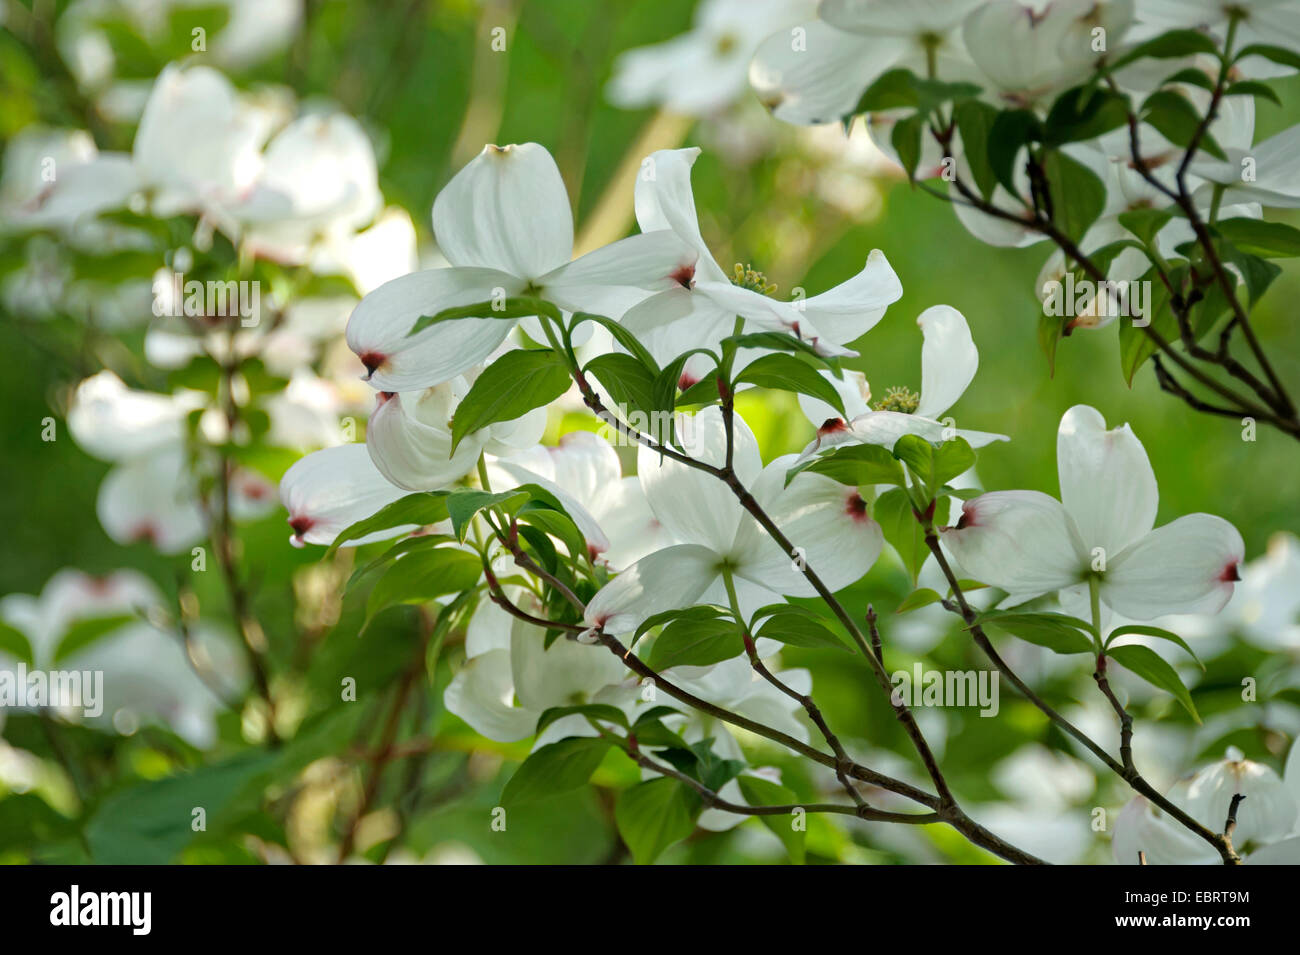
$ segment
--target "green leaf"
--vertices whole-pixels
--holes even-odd
[[[540,715],[534,733],[540,736],[546,728],[559,719],[573,715],[582,715],[591,719],[613,723],[626,729],[630,727],[626,715],[618,708],[609,704],[586,703],[563,706],[550,707]]]
[[[892,69],[882,74],[867,87],[852,112],[853,115],[864,113],[881,112],[904,107],[916,107],[919,101],[914,76],[908,69]]]
[[[537,528],[543,532],[560,540],[565,546],[572,558],[581,559],[587,555],[588,549],[585,537],[568,514],[563,511],[542,505],[535,501],[530,501],[517,512],[517,520]]]
[[[677,395],[683,371],[689,358],[699,350],[691,350],[676,357],[657,374],[652,384],[652,403],[648,411],[668,414],[670,422],[677,403]]]
[[[684,715],[681,711],[673,707],[664,705],[656,705],[642,712],[638,715],[633,725],[634,731],[645,725],[662,719],[669,716],[679,716]]]
[[[922,148],[922,137],[926,127],[925,119],[922,114],[918,113],[895,122],[891,135],[891,143],[899,159],[900,164],[907,174],[909,181],[914,181],[916,169],[920,159]]]
[[[482,571],[482,564],[478,556],[470,552],[451,547],[440,547],[429,551],[410,553],[397,560],[377,581],[367,601],[367,622],[385,608],[398,604],[427,602],[435,597],[467,590],[477,582]]]
[[[208,830],[213,830],[230,815],[230,811],[276,761],[275,755],[260,751],[246,751],[223,761],[201,766],[191,771],[119,790],[107,796],[98,806],[86,827],[85,836],[93,861],[98,864],[123,865],[160,865],[170,863],[196,836],[192,826],[194,808],[204,808]]]
[[[1015,162],[1020,150],[1031,142],[1038,141],[1042,136],[1042,126],[1037,116],[1030,110],[1013,110],[1000,113],[994,122],[988,138],[988,152],[989,164],[995,177],[1012,195],[1018,195],[1015,179]]]
[[[1053,221],[1063,233],[1079,241],[1104,210],[1107,196],[1104,183],[1091,169],[1060,151],[1052,151],[1043,158],[1043,172],[1047,179],[1052,206]]]
[[[456,409],[452,424],[452,451],[466,435],[498,422],[513,420],[534,409],[551,403],[567,391],[570,384],[569,374],[561,355],[550,349],[519,349],[506,352],[481,373]]]
[[[1069,316],[1052,316],[1044,309],[1039,316],[1037,324],[1037,341],[1048,362],[1049,376],[1054,378],[1056,354],[1059,343],[1064,336],[1066,327],[1073,319]]]
[[[673,609],[652,615],[644,620],[634,633],[634,640],[655,627],[663,625],[675,620],[709,620],[724,616],[724,612],[712,606],[703,605],[694,607]]]
[[[1170,59],[1201,53],[1216,55],[1218,51],[1215,42],[1203,33],[1193,29],[1179,29],[1169,31],[1140,44],[1110,64],[1108,71],[1112,72],[1129,63],[1145,58]]]
[[[530,754],[506,783],[501,796],[501,803],[507,807],[561,795],[584,786],[601,763],[612,743],[602,737],[577,737],[561,740],[542,747]]]
[[[1044,136],[1045,142],[1055,145],[1094,139],[1126,123],[1129,109],[1127,98],[1122,94],[1092,86],[1079,86],[1066,91],[1053,104],[1045,121]]]
[[[903,614],[940,601],[944,598],[939,593],[929,588],[920,588],[908,595],[896,610],[896,614]]]
[[[1244,80],[1232,84],[1226,90],[1224,96],[1248,95],[1253,97],[1265,99],[1280,107],[1282,103],[1274,89],[1265,83],[1251,80]]]
[[[346,542],[359,539],[375,532],[410,525],[414,528],[435,524],[447,518],[448,510],[445,491],[419,492],[408,495],[386,506],[370,517],[357,522],[342,530],[324,554],[326,559],[332,557],[339,547]]]
[[[661,721],[663,717],[679,713],[671,708],[661,706],[652,708],[637,719],[632,728],[631,733],[642,747],[666,747],[674,749],[687,749],[687,745],[680,735],[668,729]]]
[[[679,408],[683,407],[709,405],[717,403],[720,399],[717,384],[716,374],[709,374],[680,393],[676,400],[676,406]]]
[[[32,648],[27,638],[23,633],[4,621],[0,621],[0,653],[7,654],[30,666],[34,663]]]
[[[934,492],[951,480],[965,473],[975,464],[976,455],[965,438],[955,437],[944,442],[933,450],[933,476]]]
[[[1195,68],[1185,68],[1166,78],[1160,85],[1165,86],[1180,83],[1194,85],[1207,90],[1214,90],[1215,82],[1204,72]]]
[[[1286,47],[1267,44],[1251,44],[1240,50],[1234,57],[1234,63],[1238,63],[1243,59],[1253,56],[1260,56],[1279,64],[1293,69],[1300,70],[1300,53]]]
[[[723,345],[730,344],[737,348],[750,348],[802,353],[809,358],[834,370],[838,369],[838,363],[836,359],[819,354],[814,345],[792,335],[774,331],[763,331],[730,336],[724,340]]]
[[[903,461],[924,489],[927,502],[934,497],[939,488],[955,477],[966,472],[975,463],[975,453],[963,438],[955,438],[944,442],[937,447],[918,435],[903,435],[896,443],[893,450],[894,456]]]
[[[754,806],[791,805],[796,803],[795,793],[788,788],[763,777],[743,772],[736,780],[747,804]],[[793,827],[793,816],[764,815],[757,817],[782,843],[791,861],[798,866],[805,863],[805,830]]]
[[[61,662],[77,652],[84,649],[127,624],[142,619],[136,615],[128,613],[80,619],[76,621],[67,629],[58,642],[54,658],[55,663]]]
[[[917,92],[918,106],[922,113],[927,113],[950,101],[966,101],[978,96],[982,90],[977,84],[963,81],[949,81],[913,76],[912,83]]]
[[[838,482],[852,487],[882,484],[902,485],[906,480],[901,464],[887,449],[877,445],[853,445],[834,449],[829,452],[809,460],[787,472],[786,485],[805,470],[824,475]]]
[[[904,463],[915,478],[928,488],[933,484],[932,477],[934,469],[934,446],[922,437],[912,434],[905,434],[898,439],[893,448],[893,456]]]
[[[998,115],[997,108],[973,98],[954,105],[953,117],[957,125],[965,156],[979,193],[986,200],[990,197],[997,182],[997,178],[990,164],[988,152],[989,137]]]
[[[834,649],[852,652],[851,648],[829,628],[816,617],[786,610],[772,614],[765,620],[758,632],[759,637],[773,639],[790,646],[813,649]]]
[[[1154,242],[1156,235],[1174,218],[1175,210],[1172,206],[1165,208],[1139,208],[1119,214],[1117,218],[1120,225],[1135,236],[1146,246]]]
[[[514,297],[495,302],[491,300],[473,304],[445,309],[433,315],[420,316],[408,334],[408,338],[435,324],[450,321],[470,318],[481,319],[517,319],[534,316],[549,315],[558,319],[559,315],[554,306],[542,300],[529,297]]]
[[[713,354],[709,349],[698,348],[690,350],[678,356],[658,373],[653,384],[652,394],[653,400],[650,425],[654,438],[662,443],[675,445],[683,450],[676,436],[676,418],[673,413],[678,402],[677,397],[682,374],[689,358],[698,353]]]
[[[402,539],[377,557],[355,570],[350,576],[345,589],[349,590],[374,570],[389,565],[399,557],[405,554],[420,550],[430,549],[444,543],[450,542],[455,539],[449,535],[437,534],[429,534]]]
[[[664,850],[692,834],[701,806],[696,792],[677,780],[665,777],[644,782],[624,791],[619,795],[615,808],[615,820],[620,835],[631,852],[636,864],[651,864]]]
[[[818,613],[804,606],[782,602],[762,606],[751,616],[751,625],[764,618],[782,612],[795,613],[817,620],[822,619]]]
[[[1245,218],[1233,218],[1217,222],[1214,229],[1242,252],[1266,258],[1282,258],[1300,256],[1300,230],[1283,223]]]
[[[744,762],[722,758],[713,751],[714,738],[710,737],[690,745],[689,750],[696,758],[693,775],[711,791],[716,792],[733,779],[746,767]]]
[[[1172,143],[1183,148],[1187,148],[1201,123],[1201,116],[1193,104],[1183,95],[1172,90],[1158,90],[1144,101],[1139,117],[1157,130]],[[1200,136],[1198,148],[1219,159],[1226,159],[1226,155],[1209,132]]]
[[[593,358],[585,367],[585,372],[594,376],[604,387],[615,403],[627,411],[637,411],[650,412],[654,407],[654,385],[657,369],[653,371],[632,355],[613,352]]]
[[[1258,256],[1245,253],[1226,241],[1221,241],[1220,246],[1221,256],[1237,267],[1243,276],[1246,284],[1250,306],[1253,308],[1272,283],[1281,273],[1280,267]]]
[[[474,489],[459,489],[446,496],[446,509],[453,526],[453,530],[457,540],[463,542],[472,518],[483,509],[496,506],[501,506],[511,513],[529,499],[530,493],[521,487],[512,490],[495,493]]]
[[[733,658],[745,650],[735,620],[720,618],[680,618],[666,625],[654,642],[646,665],[657,671],[683,665],[707,666]]]
[[[765,355],[746,366],[736,379],[737,383],[747,382],[763,387],[801,393],[820,399],[835,408],[843,416],[847,415],[841,396],[827,380],[807,363],[791,355],[778,353]]]
[[[1118,319],[1119,330],[1121,370],[1127,384],[1131,387],[1136,371],[1158,350],[1153,338],[1133,323],[1133,318],[1122,316]],[[1149,327],[1167,341],[1176,341],[1179,336],[1177,320],[1172,311],[1167,287],[1157,278],[1154,268],[1143,275],[1139,282],[1146,282],[1151,291],[1150,298],[1146,308]]]
[[[930,554],[921,524],[915,516],[910,498],[905,489],[897,488],[880,495],[872,509],[874,519],[880,524],[885,538],[897,552],[915,585],[920,568]],[[938,509],[944,507],[941,501],[936,510],[936,523],[942,524],[944,518],[939,516]]]
[[[660,370],[657,363],[651,354],[630,330],[617,321],[605,316],[586,312],[578,312],[573,314],[570,326],[571,331],[584,322],[591,321],[600,325],[609,331],[617,343],[654,375],[657,376]]]
[[[1190,646],[1178,635],[1166,629],[1145,625],[1130,624],[1118,628],[1111,633],[1107,640],[1107,647],[1117,638],[1125,635],[1132,634],[1147,636],[1166,640],[1176,644],[1187,652],[1204,670],[1204,666]]]
[[[1060,654],[1091,653],[1095,651],[1095,645],[1089,633],[1089,626],[1085,622],[1063,614],[1040,612],[995,611],[981,616],[975,623],[982,627],[989,625],[996,627],[1030,643],[1044,647]]]
[[[887,71],[876,79],[861,96],[851,115],[886,111],[902,107],[915,107],[922,115],[947,102],[953,100],[968,99],[979,94],[980,86],[965,82],[949,82],[918,77],[907,69],[898,68]]]
[[[1198,724],[1201,722],[1190,693],[1173,667],[1150,648],[1139,645],[1129,645],[1109,648],[1105,654],[1151,684],[1172,694],[1183,705]]]

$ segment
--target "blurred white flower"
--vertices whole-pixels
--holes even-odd
[[[224,706],[223,696],[237,693],[245,678],[243,659],[229,639],[205,627],[191,633],[188,647],[178,636],[158,629],[149,619],[162,605],[163,599],[155,584],[135,570],[118,570],[104,576],[93,576],[69,567],[52,575],[39,596],[12,593],[0,599],[0,618],[25,635],[32,650],[33,670],[95,671],[102,672],[102,713],[84,717],[99,725],[130,733],[141,720],[159,720],[196,746],[209,746],[215,738],[215,716]],[[87,646],[59,655],[60,645],[76,622],[134,616],[134,621],[118,621]],[[13,671],[18,662],[0,653],[0,670]],[[76,713],[65,708],[65,715],[76,717]]]
[[[663,43],[626,50],[616,59],[606,93],[609,101],[623,108],[637,108],[655,105],[690,116],[707,116],[725,109],[747,92],[747,73],[751,59],[762,40],[783,27],[791,27],[814,14],[816,0],[704,0],[696,7],[692,29]]]

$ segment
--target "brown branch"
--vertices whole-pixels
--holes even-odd
[[[1111,688],[1107,675],[1107,659],[1103,653],[1097,656],[1093,678],[1119,718],[1121,727],[1121,744],[1120,748],[1121,762],[1127,772],[1137,773],[1132,752],[1133,719]]]
[[[1132,765],[1125,766],[1037,695],[1006,663],[997,652],[978,622],[978,615],[967,601],[958,579],[941,548],[939,540],[931,524],[926,526],[926,543],[949,584],[960,615],[965,621],[975,643],[1019,692],[1060,728],[1084,746],[1133,789],[1155,804],[1185,827],[1212,845],[1220,854],[1225,864],[1239,864],[1239,858],[1222,836],[1212,832],[1152,787]]]
[[[1151,326],[1135,326],[1154,343],[1158,351],[1201,385],[1239,408],[1232,416],[1250,416],[1269,423],[1300,440],[1300,421],[1256,341],[1252,346],[1273,387],[1269,388],[1228,353],[1221,340],[1219,352],[1210,352],[1197,344],[1187,319],[1189,305],[1172,308],[1179,322],[1180,336],[1194,358],[1222,368],[1247,386],[1268,407],[1261,407],[1215,380],[1173,349],[1172,345]],[[951,180],[962,200],[921,184],[926,192],[953,203],[966,205],[992,217],[1038,232],[1048,238],[1096,282],[1106,282],[1106,276],[1082,250],[1036,207],[1032,215],[1019,215],[1002,209],[983,199],[957,176]],[[1136,117],[1130,113],[1130,135],[1135,167],[1148,182],[1175,202],[1189,219],[1200,240],[1208,242],[1207,257],[1234,312],[1234,324],[1246,331],[1249,321],[1235,294],[1235,287],[1213,248],[1213,244],[1189,197],[1168,188],[1152,174],[1142,158],[1138,147]],[[943,149],[945,159],[951,159],[951,130],[932,129],[931,133]],[[1212,407],[1182,388],[1174,393],[1199,412]],[[1247,339],[1255,341],[1252,329]]]
[[[892,681],[855,622],[806,560],[800,570],[857,643],[937,788],[937,797],[853,763],[848,774],[903,795],[936,809],[942,818],[976,844],[1016,864],[1042,864],[1042,860],[1004,841],[971,819],[958,807],[934,756],[908,707],[894,698]],[[606,409],[575,363],[569,369],[589,408],[629,439],[689,466],[722,479],[744,507],[788,555],[796,552],[792,544],[739,479],[732,468],[718,468],[676,452],[625,424]],[[716,707],[678,688],[672,688],[611,635],[597,629],[596,638],[625,659],[631,669],[665,687],[671,695],[715,717],[755,731],[835,770],[841,761],[776,730]]]

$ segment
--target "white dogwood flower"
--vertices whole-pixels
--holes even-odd
[[[468,374],[426,389],[398,394],[383,392],[378,395],[376,408],[367,425],[366,446],[376,467],[392,484],[411,490],[434,490],[446,487],[474,469],[481,453],[508,454],[531,447],[541,438],[546,424],[546,408],[536,408],[519,418],[495,423],[464,436],[453,452],[452,421],[457,408],[473,382]]]
[[[841,444],[873,444],[891,448],[904,435],[913,434],[934,442],[961,437],[973,447],[980,447],[999,440],[1009,440],[1005,435],[956,428],[954,420],[942,417],[964,393],[978,370],[978,353],[965,318],[951,306],[932,306],[919,316],[917,322],[923,333],[921,388],[919,395],[900,387],[893,388],[875,404],[874,410],[861,410],[867,398],[860,391],[835,382],[846,402],[846,411],[861,411],[847,422],[828,406],[820,402],[800,402],[818,430],[816,439],[805,448],[802,457],[806,457],[823,448]],[[819,421],[811,415],[823,414],[828,409],[831,413]]]
[[[883,546],[883,535],[857,491],[818,474],[802,473],[785,487],[785,476],[794,456],[782,456],[763,468],[754,436],[742,418],[735,417],[733,463],[737,476],[799,551],[786,555],[739,503],[728,487],[717,478],[642,447],[638,459],[638,474],[654,515],[677,542],[640,559],[600,590],[586,607],[587,626],[623,634],[654,613],[700,604],[727,604],[724,570],[732,574],[740,607],[747,614],[787,596],[809,596],[815,593],[800,569],[803,562],[812,565],[832,591],[857,580],[873,565]],[[694,458],[719,467],[725,462],[726,438],[720,409],[710,406],[679,426],[685,447]]]
[[[964,502],[958,525],[942,531],[943,543],[965,574],[1009,592],[1009,604],[1069,588],[1087,587],[1090,578],[1098,582],[1101,601],[1119,613],[1140,621],[1172,613],[1217,612],[1231,598],[1244,552],[1242,537],[1228,521],[1208,514],[1191,514],[1155,529],[1158,495],[1155,477],[1143,446],[1127,425],[1107,431],[1102,415],[1090,406],[1077,405],[1063,415],[1058,432],[1057,454],[1061,501],[1037,491],[994,491]]]
[[[291,540],[297,546],[307,543],[328,545],[348,526],[373,515],[383,507],[405,496],[408,492],[390,483],[375,466],[365,446],[358,444],[344,444],[314,452],[300,459],[285,473],[280,483],[281,500],[288,513],[288,522],[293,532]],[[372,533],[348,542],[343,546],[355,546],[404,534],[416,529],[414,525],[403,525]]]
[[[504,488],[531,481],[553,486],[563,492],[561,500],[586,536],[590,555],[617,572],[650,553],[673,542],[669,534],[651,510],[640,480],[634,476],[624,477],[617,452],[602,436],[591,432],[579,431],[563,436],[556,447],[541,446],[490,461],[489,470],[494,488]],[[584,528],[584,515],[589,515],[601,535],[588,534]],[[580,503],[577,511],[567,502]]]
[[[549,708],[583,702],[614,702],[628,696],[617,687],[627,670],[623,662],[604,647],[561,638],[546,646],[544,629],[508,615],[501,609],[487,602],[474,616],[487,615],[499,621],[495,631],[508,633],[508,643],[479,644],[444,692],[446,708],[488,738],[506,742],[533,736],[539,716]],[[535,747],[569,736],[596,734],[581,714],[558,719],[536,740]],[[522,610],[536,614],[545,612],[532,596],[521,594],[515,598]],[[508,632],[499,625],[502,617],[509,622]]]
[[[262,158],[262,168],[252,192],[233,214],[246,224],[244,239],[246,252],[276,261],[296,264],[306,261],[319,249],[326,257],[345,258],[348,252],[347,244],[358,229],[372,221],[382,206],[373,146],[358,122],[344,114],[306,115],[289,124],[270,141]]]
[[[1191,164],[1190,171],[1208,182],[1199,187],[1197,198],[1208,202],[1215,184],[1227,187],[1221,201],[1228,203],[1257,203],[1276,208],[1300,208],[1300,126],[1292,126],[1255,145],[1251,145],[1248,134],[1243,140],[1220,142],[1226,158],[1221,160],[1202,154]]]
[[[367,368],[372,385],[384,391],[412,391],[444,382],[482,362],[502,344],[518,319],[468,318],[435,324],[408,338],[417,319],[449,308],[524,294],[543,298],[566,310],[596,312],[616,319],[650,293],[676,286],[693,269],[695,254],[670,231],[628,237],[573,260],[573,219],[565,186],[553,158],[542,145],[528,144],[488,147],[454,176],[434,201],[433,224],[439,248],[453,267],[421,271],[389,281],[361,300],[347,326],[348,344]]]
[[[861,273],[822,294],[787,302],[772,298],[763,275],[747,270],[726,271],[715,260],[701,236],[690,179],[691,169],[700,152],[698,148],[658,151],[646,159],[636,185],[636,217],[644,233],[670,229],[698,254],[693,269],[679,284],[645,300],[625,314],[623,324],[640,338],[657,360],[666,362],[693,348],[717,348],[722,339],[733,333],[737,317],[744,319],[750,331],[765,329],[786,331],[804,339],[828,354],[851,354],[842,347],[869,331],[883,316],[888,305],[901,298],[902,286],[882,252],[873,249]]]
[[[1087,77],[1102,54],[1115,49],[1133,17],[1134,0],[1060,0],[1024,2],[1020,0],[991,0],[969,14],[962,27],[964,45],[983,76],[1008,103],[1030,106]]]

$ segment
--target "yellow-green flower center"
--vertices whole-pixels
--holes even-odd
[[[920,404],[920,396],[905,387],[895,386],[887,389],[884,397],[874,404],[875,411],[888,411],[909,414],[915,413]]]
[[[777,291],[777,284],[769,284],[765,274],[755,270],[750,266],[736,263],[733,269],[732,284],[770,297]]]

